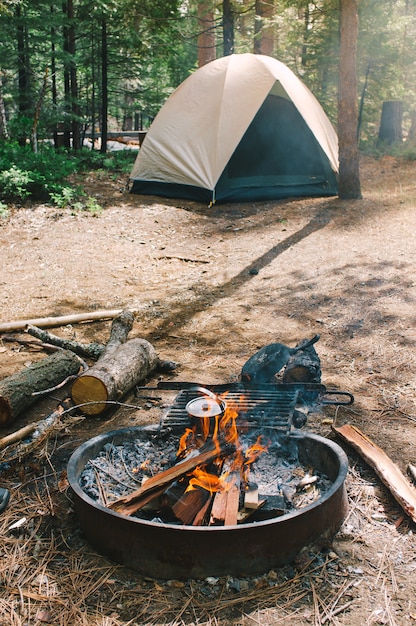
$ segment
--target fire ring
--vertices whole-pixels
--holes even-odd
[[[87,541],[99,552],[114,561],[130,567],[143,575],[157,579],[199,579],[211,576],[225,576],[244,577],[263,573],[291,562],[300,550],[323,535],[332,537],[342,524],[347,512],[347,501],[345,481],[348,470],[348,460],[342,448],[332,441],[314,434],[295,431],[288,436],[297,444],[299,458],[305,463],[309,463],[328,476],[333,484],[315,503],[273,519],[230,526],[192,526],[167,524],[139,519],[117,513],[93,500],[80,487],[80,476],[89,460],[96,457],[107,443],[119,444],[137,438],[146,440],[158,429],[154,425],[115,430],[95,437],[78,447],[69,459],[67,472],[74,499],[74,508]]]

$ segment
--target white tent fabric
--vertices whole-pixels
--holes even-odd
[[[295,74],[281,62],[268,56],[247,53],[227,56],[213,61],[195,71],[173,92],[155,118],[142,145],[131,173],[131,180],[148,180],[194,186],[213,190],[236,147],[268,94],[272,92],[291,100],[315,136],[328,159],[334,172],[338,172],[338,142],[336,133],[317,99]]]

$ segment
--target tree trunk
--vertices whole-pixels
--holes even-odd
[[[66,148],[70,148],[71,144],[71,138],[70,123],[69,123],[71,112],[71,96],[70,83],[69,38],[69,28],[67,24],[68,20],[68,8],[66,3],[62,4],[62,9],[64,16],[65,24],[63,30],[63,35],[64,63],[63,67],[64,79],[64,102],[65,114],[63,126],[63,143]]]
[[[359,157],[357,136],[358,114],[356,68],[356,54],[358,31],[358,13],[357,0],[340,0],[340,57],[339,80],[338,109],[339,163],[339,197],[343,199],[358,199],[362,197],[361,192],[359,172]]]
[[[68,0],[68,16],[70,25],[68,29],[68,46],[70,57],[69,71],[70,75],[71,110],[71,120],[72,142],[72,146],[74,150],[78,150],[80,147],[80,131],[79,114],[78,95],[77,72],[75,53],[76,53],[74,17],[74,11],[73,0]]]
[[[234,17],[232,9],[232,0],[223,0],[223,46],[224,56],[230,55],[234,53]]]
[[[199,30],[198,39],[198,67],[201,67],[216,58],[216,44],[215,27],[213,6],[211,0],[204,0],[198,3],[198,26]]]
[[[7,140],[9,136],[8,133],[6,113],[3,96],[2,77],[0,72],[0,140]]]
[[[18,101],[19,115],[23,117],[28,116],[30,108],[30,69],[28,49],[27,38],[27,28],[20,4],[16,7],[17,27],[17,52],[18,82],[19,92]],[[18,141],[20,146],[25,146],[27,137],[23,133],[19,133]]]
[[[385,101],[382,106],[382,110],[380,126],[378,138],[378,145],[391,145],[395,143],[401,143],[403,138],[402,133],[402,127],[403,105],[402,101]]]
[[[107,30],[107,25],[105,17],[103,17],[101,27],[101,145],[100,152],[104,154],[107,152],[108,128],[108,118],[107,120],[108,112],[108,53]]]
[[[256,0],[255,5],[255,15],[256,13],[254,31],[254,54],[262,54],[270,56],[273,56],[274,46],[274,28],[271,22],[274,16],[274,0]]]
[[[415,110],[410,113],[411,119],[411,123],[408,135],[407,142],[406,142],[408,146],[412,147],[416,147],[416,110]]]
[[[39,393],[54,387],[70,376],[76,375],[80,369],[80,360],[72,351],[62,350],[51,355],[0,381],[0,426],[4,426],[11,422],[26,409],[41,397]]]

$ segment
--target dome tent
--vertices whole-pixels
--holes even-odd
[[[246,53],[227,56],[213,61],[195,71],[172,93],[155,118],[140,149],[131,173],[131,192],[175,198],[184,198],[209,202],[221,201],[226,202],[273,199],[294,196],[325,196],[337,194],[338,144],[336,133],[318,101],[304,84],[282,63],[268,56]]]

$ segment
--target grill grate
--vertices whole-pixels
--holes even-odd
[[[219,386],[209,386],[210,390],[215,393],[230,406],[238,410],[237,428],[241,430],[246,428],[269,429],[277,430],[287,433],[291,427],[293,414],[298,400],[299,391],[298,387],[284,388],[278,388],[269,386],[240,389],[231,387],[227,390],[223,384]],[[161,419],[161,426],[186,428],[191,422],[186,410],[186,406],[189,401],[201,395],[195,387],[179,391],[173,403]]]

